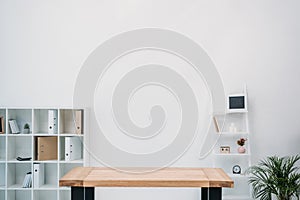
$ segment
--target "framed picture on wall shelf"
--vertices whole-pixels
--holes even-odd
[[[247,104],[247,95],[243,93],[241,94],[234,94],[228,95],[227,100],[227,108],[228,112],[232,113],[237,112],[246,112],[248,111]]]
[[[5,133],[4,126],[4,118],[2,117],[0,117],[0,134],[4,134]]]

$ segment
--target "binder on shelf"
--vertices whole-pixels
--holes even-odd
[[[15,134],[20,133],[19,127],[18,126],[16,120],[12,119],[10,121],[9,119],[10,130],[11,128],[11,133]]]
[[[48,133],[51,134],[57,134],[58,130],[58,114],[57,110],[48,110]]]
[[[36,138],[37,142],[36,140],[37,149],[36,154],[37,152],[36,159],[40,161],[43,160],[57,160],[57,137],[55,136],[41,136]]]
[[[75,113],[75,128],[76,126],[75,133],[78,134],[82,134],[82,130],[83,126],[82,128],[83,121],[82,121],[83,119],[82,114],[82,110],[76,110]]]
[[[76,137],[65,137],[65,161],[69,161],[81,159],[81,157],[82,147],[80,138]]]
[[[44,164],[42,163],[34,163],[33,166],[33,187],[36,188],[40,188],[44,183]]]

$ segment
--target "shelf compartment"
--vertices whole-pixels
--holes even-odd
[[[58,185],[58,176],[57,167],[57,163],[51,163],[37,162],[33,162],[36,163],[43,163],[44,167],[44,184],[37,188],[33,188],[36,190],[48,190],[57,189]]]
[[[55,190],[37,190],[39,191],[34,191],[33,194],[34,198],[32,199],[37,200],[50,200],[57,199],[57,191]]]
[[[221,156],[216,159],[214,165],[216,167],[222,168],[230,177],[234,178],[245,177],[244,174],[246,170],[249,166],[248,165],[248,157],[230,157],[230,159],[227,157],[226,156],[222,157]],[[234,165],[239,165],[241,168],[241,175],[239,174],[233,174],[232,169]]]
[[[25,191],[27,190],[9,190],[7,193],[7,200],[31,200],[31,191],[29,190]]]
[[[5,163],[0,163],[0,178],[1,176],[0,181],[0,189],[3,188],[5,188],[5,180],[6,172]]]
[[[58,140],[59,140],[57,135],[49,135],[45,136],[35,136],[34,139],[34,158],[36,162],[40,162],[42,161],[46,162],[51,161],[57,161],[58,157]]]
[[[215,115],[215,116],[217,120],[220,131],[221,132],[237,132],[235,133],[244,132],[248,132],[247,119],[247,114],[243,113],[228,113],[224,116],[225,115]],[[234,128],[229,128],[233,125]],[[234,130],[231,130],[232,129]]]
[[[32,159],[32,139],[31,137],[23,136],[19,136],[15,137],[9,137],[7,138],[8,142],[8,146],[7,151],[8,149],[7,159],[9,160],[13,160],[17,161],[16,158],[19,157],[31,157]]]
[[[82,135],[83,131],[83,110],[79,109],[60,109],[59,112],[59,133],[63,135],[66,134],[71,134]],[[76,119],[76,111],[81,111],[82,115],[80,120]],[[81,129],[80,133],[76,133],[78,132],[76,131],[78,126],[82,128]]]
[[[6,199],[5,194],[5,190],[0,189],[0,198],[1,200],[5,200]]]
[[[63,136],[61,135],[59,139],[60,140],[59,143],[60,150],[59,155],[59,160],[62,162],[69,162],[73,163],[76,162],[74,163],[82,162],[83,160],[83,137],[73,136]],[[75,160],[66,161],[65,158],[65,143],[66,137],[71,137],[75,139],[76,140],[74,144],[78,144],[79,147],[81,152],[80,158],[78,158]],[[76,148],[75,146],[74,148]]]
[[[30,133],[32,133],[32,109],[8,109],[8,120],[13,119],[15,119],[19,128],[20,132],[21,133],[22,133],[24,125],[27,123],[29,124],[30,128]],[[11,133],[11,131],[9,127],[8,132],[10,135]]]
[[[4,135],[6,132],[6,109],[0,109],[0,118],[3,118],[3,125],[1,121],[0,122],[1,124],[0,135]]]
[[[0,137],[0,161],[5,161],[6,159],[6,137]]]
[[[48,128],[49,124],[48,123],[48,114],[49,110],[54,110],[58,112],[58,110],[56,109],[34,109],[34,135],[38,135],[42,136],[47,135],[56,135],[54,134],[49,134],[49,130]]]
[[[7,187],[10,189],[20,189],[27,190],[31,188],[22,188],[22,185],[25,177],[27,173],[32,171],[31,168],[31,164],[29,163],[22,163],[18,164],[14,163],[8,163],[7,166]]]
[[[234,137],[221,137],[218,142],[214,149],[214,153],[216,154],[227,155],[245,155],[249,154],[249,140],[246,141],[244,146],[246,150],[246,152],[244,153],[238,153],[238,150],[239,146],[237,144],[237,140],[241,139],[239,138],[244,138],[249,139],[249,137],[245,136],[238,136]],[[230,154],[220,153],[220,147],[222,146],[229,146],[230,148]]]

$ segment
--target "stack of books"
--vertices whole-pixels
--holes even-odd
[[[30,172],[28,172],[25,177],[23,183],[22,187],[25,188],[31,188],[32,186],[32,173]]]

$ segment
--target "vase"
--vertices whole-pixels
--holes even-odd
[[[245,147],[241,146],[239,147],[238,148],[238,153],[245,153],[246,151]]]

